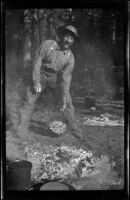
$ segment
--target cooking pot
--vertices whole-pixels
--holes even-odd
[[[31,173],[32,163],[28,161],[24,160],[15,160],[15,161],[8,163],[6,172],[7,178],[7,189],[10,190],[28,190],[31,186]]]

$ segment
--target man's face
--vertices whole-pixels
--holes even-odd
[[[73,37],[69,34],[65,34],[63,37],[62,44],[65,49],[69,49],[70,47],[74,42],[74,37]]]

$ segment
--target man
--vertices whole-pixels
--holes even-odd
[[[37,93],[33,94],[29,88],[28,89],[27,94],[28,100],[25,104],[26,108],[27,111],[28,109],[28,115],[27,120],[30,120],[34,109],[35,103],[39,96],[44,90],[46,86],[49,86],[54,91],[56,87],[57,77],[57,75],[60,71],[61,78],[60,82],[61,86],[62,98],[62,105],[60,109],[60,110],[68,121],[72,132],[76,134],[78,137],[78,133],[74,118],[74,108],[72,102],[72,100],[70,94],[70,86],[72,77],[72,73],[74,66],[75,60],[72,52],[70,49],[74,42],[78,37],[78,34],[76,28],[70,25],[69,25],[65,27],[60,27],[57,29],[57,33],[59,37],[59,41],[58,42],[54,40],[47,40],[43,41],[38,50],[35,57],[34,62],[34,67],[32,75],[34,86],[35,92]],[[55,93],[53,92],[53,93],[55,97]]]

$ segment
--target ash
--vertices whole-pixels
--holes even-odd
[[[59,146],[47,145],[49,146],[43,145],[38,144],[36,145],[28,145],[26,146],[26,150],[27,156],[29,161],[32,162],[32,180],[37,182],[47,180],[65,180],[69,178],[82,178],[90,176],[99,173],[99,169],[98,167],[101,163],[103,159],[103,155],[99,158],[94,157],[91,151],[87,151],[80,148],[79,149],[74,146],[70,147],[66,145]]]

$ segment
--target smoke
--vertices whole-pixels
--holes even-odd
[[[112,97],[115,91],[116,83],[116,82],[112,80],[113,78],[111,74],[112,74],[113,66],[113,60],[110,49],[107,46],[101,39],[92,39],[94,40],[88,38],[86,42],[81,36],[80,40],[79,49],[75,54],[76,60],[76,64],[75,68],[78,68],[75,70],[77,74],[81,74],[81,77],[76,78],[75,80],[81,79],[79,84],[83,83],[85,85],[82,87],[86,87],[86,92],[88,88],[89,87],[87,81],[85,82],[86,81],[88,77],[90,80],[90,84],[91,90],[94,92],[92,93],[98,97],[107,96],[108,96]]]
[[[28,141],[32,141],[34,137],[31,132],[31,134],[30,135],[28,128],[29,124],[26,120],[26,118],[28,110],[25,109],[24,104],[26,95],[26,85],[24,81],[20,79],[19,73],[17,69],[18,68],[17,64],[19,63],[17,59],[18,58],[15,53],[15,55],[11,56],[10,59],[6,60],[6,111],[6,156],[7,160],[12,161],[18,159],[27,160],[25,150],[27,140]]]
[[[20,79],[20,75],[19,71],[20,65],[21,67],[19,60],[19,55],[16,48],[15,49],[15,44],[14,46],[7,42],[6,45],[6,62],[5,87],[5,95],[6,109],[5,107],[6,115],[6,156],[7,160],[23,159],[24,158],[25,160],[26,156],[24,154],[24,149],[23,140],[19,133],[19,126],[21,123],[21,115],[20,110],[23,105],[23,90],[24,90],[22,82]]]
[[[22,114],[22,110],[24,103],[23,97],[23,93],[20,90],[23,84],[18,80],[12,80],[12,77],[8,77],[6,81],[6,156],[8,160],[22,159],[26,159],[25,150],[24,152],[25,144],[25,143],[30,136],[28,134],[28,124],[25,124],[25,122]]]
[[[11,131],[6,131],[6,158],[8,161],[12,161],[17,159],[21,160],[19,159],[23,160],[24,159],[25,161],[26,157],[26,154],[24,150],[25,146],[25,144],[23,140],[21,139],[23,138],[18,137],[16,133],[14,133],[10,130]]]
[[[87,56],[88,74],[89,72],[90,76],[91,82],[96,83],[94,84],[98,87],[96,88],[95,88],[98,92],[98,94],[99,96],[106,95],[106,94],[111,86],[108,79],[110,71],[112,70],[113,62],[113,61],[108,51],[104,47],[102,50],[102,45],[101,43],[97,45],[96,42],[94,43],[87,43],[85,47],[85,52]]]
[[[75,51],[76,63],[76,67],[75,72],[80,76],[74,76],[79,80],[79,84],[83,84],[81,83],[84,82],[84,87],[88,87],[87,81],[85,82],[86,77],[89,77],[91,84],[91,89],[93,89],[95,94],[100,97],[103,96],[110,96],[112,98],[118,86],[118,82],[113,75],[113,67],[116,58],[118,62],[117,61],[116,65],[122,65],[123,58],[120,57],[123,55],[123,47],[122,43],[123,43],[122,21],[120,13],[116,14],[114,13],[115,17],[118,22],[116,22],[118,26],[115,33],[116,35],[115,42],[113,45],[113,25],[115,22],[112,17],[112,10],[107,10],[105,11],[101,9],[96,9],[95,12],[96,15],[92,15],[88,16],[89,9],[84,9],[84,13],[78,10],[73,13],[77,18],[74,23],[77,28],[79,34],[80,40],[78,47]],[[120,33],[120,39],[118,43],[118,37]],[[120,51],[118,52],[115,51]]]
[[[6,138],[7,142],[6,145],[6,149],[7,157],[12,159],[24,156],[23,140],[24,142],[28,136],[31,139],[28,132],[28,124],[24,122],[26,121],[23,115],[22,108],[24,103],[25,91],[26,86],[22,81],[20,75],[20,71],[23,67],[21,63],[22,57],[20,53],[19,40],[19,36],[20,24],[19,17],[17,17],[19,12],[17,10],[17,15],[14,11],[12,17],[8,17],[7,26],[8,30],[8,34],[6,40],[6,100],[6,117],[7,127],[6,125],[7,133]],[[81,83],[82,77],[80,77],[81,72],[83,75],[86,67],[88,70],[87,72],[90,78],[91,83],[91,87],[93,87],[95,94],[99,95],[99,96],[103,95],[108,94],[109,90],[114,93],[114,89],[115,85],[111,82],[109,73],[112,69],[113,65],[113,61],[108,48],[96,35],[96,33],[91,35],[92,31],[90,26],[88,24],[88,30],[86,31],[87,35],[83,32],[80,36],[80,41],[79,47],[77,44],[77,51],[75,56],[76,58],[76,64],[75,69],[77,68],[75,81]],[[30,59],[29,54],[25,54],[24,60]],[[88,88],[88,85],[83,86]],[[84,27],[83,25],[80,29]]]

